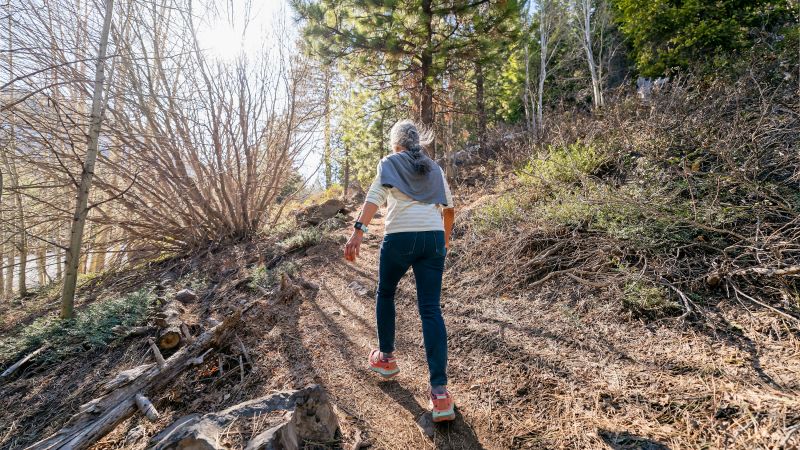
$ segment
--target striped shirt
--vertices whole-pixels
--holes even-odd
[[[444,226],[441,211],[442,205],[417,202],[396,188],[387,188],[381,184],[381,166],[379,162],[376,176],[367,193],[365,201],[381,206],[386,202],[388,207],[385,223],[385,234],[414,231],[429,231],[444,230]],[[439,170],[444,182],[447,204],[446,208],[453,208],[453,201],[451,192],[443,171]]]

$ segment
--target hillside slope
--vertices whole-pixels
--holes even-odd
[[[734,302],[719,304],[714,313],[729,329],[714,328],[672,317],[650,320],[619,313],[624,294],[613,286],[555,272],[520,287],[506,279],[499,267],[531,265],[544,251],[516,261],[468,261],[476,239],[457,238],[450,252],[443,291],[443,308],[449,336],[451,390],[459,408],[455,423],[436,426],[432,438],[416,423],[427,407],[427,373],[411,272],[401,283],[398,295],[398,355],[402,372],[394,381],[383,382],[366,370],[366,356],[376,343],[373,305],[383,219],[376,219],[356,264],[344,262],[340,250],[351,230],[345,223],[330,231],[303,231],[279,244],[271,240],[211,249],[203,254],[112,277],[91,292],[90,299],[151,288],[155,279],[169,279],[168,293],[184,287],[195,288],[201,300],[184,314],[200,325],[243,304],[257,304],[236,332],[253,361],[240,375],[236,361],[241,347],[236,343],[219,350],[223,356],[185,374],[153,400],[163,417],[154,424],[133,416],[93,448],[146,448],[146,440],[183,414],[212,412],[271,392],[319,383],[327,390],[338,410],[344,449],[357,444],[377,449],[634,448],[794,448],[800,444],[800,358],[798,340],[767,310],[750,309]],[[0,413],[2,449],[21,448],[57,430],[79,405],[93,398],[98,382],[148,359],[147,346],[141,339],[119,339],[106,346],[37,361],[0,388],[8,406]],[[461,223],[498,196],[505,187],[465,187],[457,189]],[[283,272],[305,287],[279,302],[274,288]],[[480,239],[497,248],[525,237],[521,234],[491,234]],[[30,319],[10,319],[4,326],[5,338],[19,333]],[[586,237],[578,234],[559,238],[577,246]],[[55,305],[43,302],[42,311],[51,315]],[[17,317],[7,305],[6,316]]]

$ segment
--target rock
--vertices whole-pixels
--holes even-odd
[[[319,225],[321,229],[328,231],[332,231],[343,228],[347,226],[349,221],[348,218],[337,215],[333,217],[323,220]]]
[[[125,447],[129,447],[133,446],[142,439],[145,435],[145,430],[142,425],[138,425],[127,432],[124,441]]]
[[[338,199],[330,199],[323,203],[318,205],[313,205],[297,212],[296,217],[299,222],[306,225],[317,225],[326,220],[334,217],[340,213],[346,214],[348,211],[343,201]]]
[[[362,296],[366,296],[369,294],[369,290],[364,286],[362,285],[357,281],[353,281],[347,286],[356,294]]]
[[[184,304],[188,303],[195,302],[198,298],[195,292],[190,289],[183,289],[175,294],[175,299]]]
[[[348,188],[348,194],[346,199],[355,204],[360,204],[364,201],[365,197],[365,191],[357,181],[351,181],[351,182]]]
[[[245,402],[219,412],[206,414],[202,416],[195,414],[181,418],[152,439],[149,447],[153,450],[163,450],[175,448],[197,450],[215,450],[227,448],[219,442],[223,433],[237,433],[236,425],[248,420],[262,420],[269,417],[268,429],[249,440],[244,448],[251,450],[281,449],[294,450],[302,448],[303,441],[320,442],[331,442],[338,431],[338,421],[325,391],[318,385],[311,385],[301,390],[283,392]],[[270,414],[277,411],[286,411],[283,415]]]
[[[433,438],[435,434],[435,429],[433,420],[431,412],[426,412],[416,419],[416,424],[422,433],[429,438]]]

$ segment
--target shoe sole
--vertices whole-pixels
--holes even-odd
[[[369,368],[380,376],[385,379],[389,379],[395,377],[400,372],[399,368],[394,370],[395,371],[387,371],[387,370],[376,367],[370,366]]]
[[[439,422],[450,421],[454,420],[456,416],[454,410],[454,404],[449,410],[440,412],[432,411],[432,418],[433,422]]]

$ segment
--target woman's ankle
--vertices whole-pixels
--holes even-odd
[[[380,352],[380,358],[383,360],[389,359],[394,357],[393,352]]]
[[[434,394],[444,394],[447,392],[446,385],[432,385],[431,388],[431,393]]]

